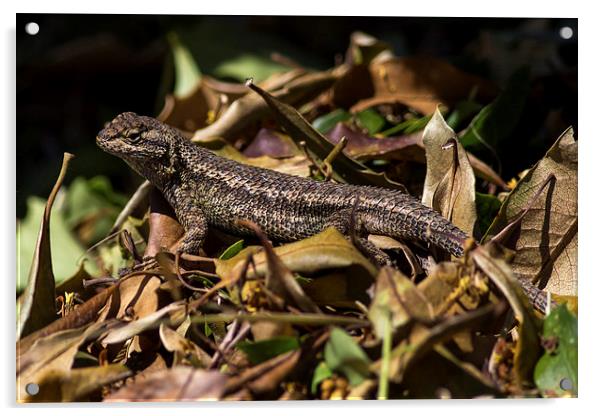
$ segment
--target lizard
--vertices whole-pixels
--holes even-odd
[[[316,234],[328,227],[334,227],[344,235],[351,236],[357,248],[379,265],[390,264],[390,258],[367,238],[368,234],[383,235],[402,240],[416,240],[433,245],[456,257],[462,256],[468,235],[437,212],[426,206],[404,191],[373,186],[318,181],[245,164],[222,157],[193,143],[184,137],[180,131],[153,118],[126,112],[117,116],[100,131],[96,138],[97,145],[103,150],[124,160],[129,166],[159,189],[173,209],[185,232],[183,239],[178,249],[179,253],[198,254],[202,248],[209,226],[240,236],[252,235],[253,231],[241,224],[240,218],[258,224],[270,239],[283,242],[299,240]],[[526,281],[519,280],[529,298],[542,303],[543,292]]]

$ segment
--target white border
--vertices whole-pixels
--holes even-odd
[[[14,402],[14,280],[16,263],[14,234],[15,208],[15,19],[15,12],[169,14],[266,14],[311,15],[481,16],[494,17],[577,17],[579,42],[579,115],[578,136],[580,140],[580,213],[582,228],[579,239],[581,249],[579,253],[580,325],[579,332],[580,357],[579,376],[580,398],[571,400],[413,401],[378,403],[373,402],[322,403],[318,402],[288,403],[210,403],[195,405],[94,406],[66,405],[19,407],[19,412],[53,411],[62,414],[106,415],[106,411],[162,416],[173,407],[179,413],[215,412],[247,415],[251,413],[306,416],[310,412],[341,412],[362,415],[375,409],[380,413],[421,412],[451,415],[473,413],[506,416],[510,413],[526,411],[530,414],[561,415],[586,413],[599,396],[601,331],[599,299],[602,295],[600,269],[601,231],[599,226],[602,216],[602,206],[595,197],[600,194],[602,132],[598,122],[601,118],[599,105],[601,68],[600,55],[600,15],[594,6],[576,2],[557,1],[529,2],[522,0],[484,1],[451,0],[420,2],[399,2],[372,0],[366,2],[313,0],[291,1],[230,0],[226,2],[192,1],[172,1],[167,2],[108,0],[94,2],[52,0],[39,1],[2,2],[0,17],[3,37],[0,70],[3,95],[0,100],[0,120],[2,151],[1,174],[5,204],[0,204],[1,214],[2,246],[0,252],[4,272],[0,278],[4,284],[3,334],[10,334],[1,344],[4,363],[1,380],[2,404],[11,407]]]

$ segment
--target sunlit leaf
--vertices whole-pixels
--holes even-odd
[[[548,396],[576,396],[578,388],[578,344],[577,319],[569,311],[564,304],[551,311],[544,321],[543,338],[543,343],[545,351],[535,367],[534,380],[543,395]]]

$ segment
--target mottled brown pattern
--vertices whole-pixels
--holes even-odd
[[[345,234],[350,235],[349,224],[355,224],[355,242],[361,250],[379,263],[386,263],[389,258],[365,238],[367,233],[384,235],[400,239],[413,239],[432,244],[458,257],[463,254],[466,234],[439,214],[403,192],[382,188],[316,181],[243,164],[220,157],[188,141],[176,130],[155,119],[130,113],[123,113],[115,118],[97,137],[97,143],[102,149],[123,159],[136,171],[159,189],[173,208],[186,233],[180,251],[197,254],[202,246],[209,225],[234,234],[249,235],[251,231],[237,224],[236,219],[245,219],[257,223],[271,239],[278,241],[294,241],[316,234],[328,226],[334,226]],[[526,291],[532,299],[542,292],[528,284]]]
[[[140,116],[133,113],[124,113],[115,118],[98,136],[97,142],[101,148],[125,160],[130,166],[160,189],[174,209],[178,218],[186,230],[183,252],[198,252],[208,225],[236,234],[248,234],[249,230],[236,224],[236,219],[246,219],[255,222],[273,239],[279,241],[293,241],[316,234],[329,225],[334,225],[346,234],[355,203],[355,223],[361,225],[363,232],[386,235],[396,238],[421,240],[435,245],[454,255],[461,255],[466,235],[443,217],[403,192],[373,187],[321,182],[246,165],[220,157],[189,142],[176,130],[152,118]]]

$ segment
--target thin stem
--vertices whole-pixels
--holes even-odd
[[[392,334],[391,315],[389,311],[384,317],[384,331],[382,345],[382,359],[380,369],[378,393],[377,396],[379,400],[387,400],[389,387],[389,376],[391,356],[392,340]]]

